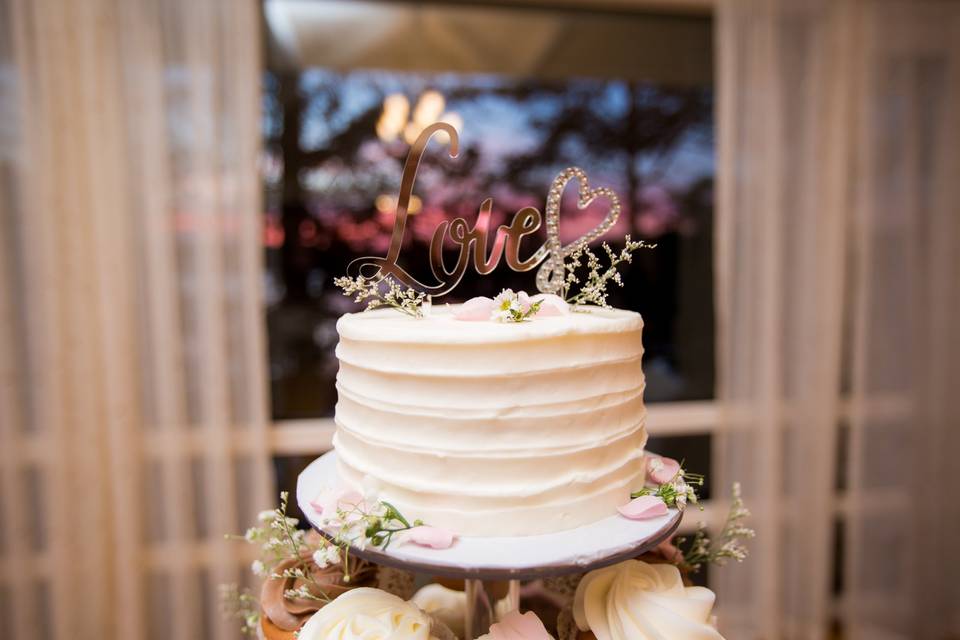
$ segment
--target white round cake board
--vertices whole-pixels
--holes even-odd
[[[671,536],[679,525],[683,513],[671,508],[665,516],[643,520],[630,520],[616,513],[604,519],[570,530],[531,536],[493,537],[458,537],[449,549],[434,549],[409,542],[393,543],[386,551],[369,546],[364,549],[351,547],[350,553],[377,564],[447,577],[489,580],[526,579],[584,572],[638,556]],[[299,476],[297,486],[297,503],[311,525],[323,535],[332,536],[336,533],[324,531],[319,514],[310,506],[310,502],[325,491],[347,486],[338,476],[335,451],[331,451],[312,462]]]

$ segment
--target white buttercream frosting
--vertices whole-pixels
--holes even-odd
[[[323,607],[306,622],[299,632],[297,640],[431,640],[431,621],[429,616],[412,603],[379,589],[359,588],[344,593]]]
[[[464,637],[465,615],[467,600],[465,592],[448,588],[442,585],[434,583],[424,586],[415,593],[411,600],[415,604],[421,609],[437,618],[459,637]]]
[[[337,325],[340,334],[336,446],[341,475],[356,488],[371,477],[384,498],[397,506],[403,514],[466,536],[529,535],[573,528],[613,514],[643,480],[644,423],[641,318],[634,312],[598,309],[518,323],[466,322],[453,319],[449,308],[435,307],[427,318],[415,319],[386,309],[342,316]]]
[[[581,581],[576,591],[573,608],[574,620],[580,630],[589,630],[600,640],[724,640],[711,622],[711,612],[715,598],[714,593],[705,587],[684,587],[679,569],[669,564],[649,564],[635,559],[588,573]]]

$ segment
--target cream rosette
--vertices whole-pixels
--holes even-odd
[[[416,592],[411,600],[415,604],[422,610],[444,623],[455,634],[459,637],[464,636],[465,618],[465,612],[467,604],[467,598],[464,592],[451,589],[439,584],[428,584]]]
[[[715,599],[714,593],[703,587],[684,587],[679,569],[669,564],[649,564],[636,560],[630,560],[587,574],[579,584],[574,599],[573,614],[576,625],[582,631],[591,630],[598,640],[724,640],[718,631],[710,624],[711,612]]]
[[[322,608],[306,622],[299,632],[298,640],[433,640],[435,636],[431,634],[432,619],[414,604],[382,590],[370,588],[359,588],[344,593]]]

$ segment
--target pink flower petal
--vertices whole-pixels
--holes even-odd
[[[338,509],[348,511],[363,505],[363,498],[358,492],[351,490],[339,489],[325,491],[309,502],[310,506],[316,510],[318,514],[322,515],[327,518],[332,518],[336,517]]]
[[[517,300],[520,305],[522,313],[528,312],[532,303],[532,299],[527,293],[523,291],[519,291],[517,294]]]
[[[539,294],[530,298],[534,302],[541,301],[541,305],[536,317],[560,316],[569,314],[569,304],[557,295],[553,294]]]
[[[663,500],[656,496],[648,495],[633,499],[629,503],[617,508],[620,514],[629,519],[636,520],[647,519],[662,516],[667,514],[668,510],[667,506]]]
[[[676,476],[680,469],[680,464],[675,460],[670,458],[648,454],[647,469],[647,475],[648,479],[657,484],[663,484],[672,481]]]
[[[364,510],[366,509],[362,496],[359,492],[351,490],[342,492],[338,497],[336,503],[338,509],[348,511],[357,508]]]
[[[474,297],[462,304],[453,314],[453,319],[464,321],[482,321],[489,320],[496,304],[492,299],[485,297]]]
[[[521,615],[519,611],[513,610],[497,623],[493,624],[490,628],[488,636],[490,640],[552,640],[541,620],[534,613],[529,611]]]
[[[408,531],[409,540],[421,546],[430,547],[436,549],[445,549],[452,546],[455,537],[453,533],[440,528],[422,525],[414,527]]]

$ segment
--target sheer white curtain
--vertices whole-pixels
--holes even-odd
[[[215,584],[240,579],[241,549],[222,536],[245,528],[257,510],[274,504],[268,455],[264,331],[260,303],[261,261],[258,180],[259,21],[256,2],[130,0],[1,0],[0,9],[0,435],[0,635],[6,638],[95,639],[234,638],[234,623],[221,621]]]
[[[719,395],[724,419],[715,458],[722,485],[741,478],[758,533],[749,562],[721,570],[714,576],[728,638],[826,638],[839,629],[852,638],[949,638],[960,629],[956,572],[960,565],[956,461],[960,453],[960,407],[949,397],[960,385],[960,189],[960,3],[862,0],[728,0],[718,7],[720,186],[718,204]]]

